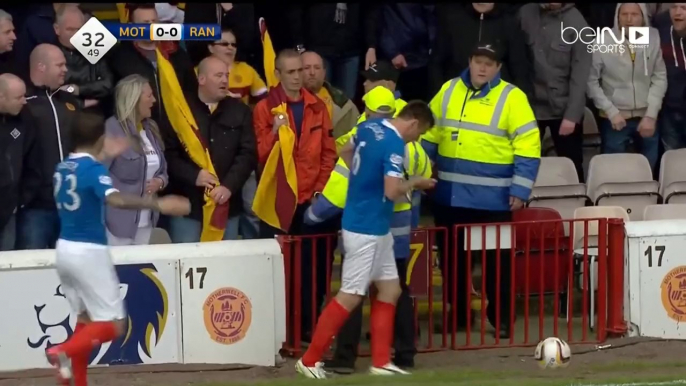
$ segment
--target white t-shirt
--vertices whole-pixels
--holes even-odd
[[[139,132],[143,142],[143,148],[146,159],[147,168],[146,173],[146,183],[154,178],[160,167],[160,158],[148,137],[146,131],[144,130]],[[150,210],[145,209],[140,212],[139,228],[148,227],[151,225],[152,214]],[[148,193],[144,191],[144,195]]]

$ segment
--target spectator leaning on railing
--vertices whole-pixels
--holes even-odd
[[[679,149],[686,147],[686,53],[684,49],[686,37],[686,3],[672,3],[668,12],[657,15],[654,20],[654,25],[659,31],[662,53],[667,73],[667,89],[663,102],[663,106],[658,119],[659,132],[665,150]]]
[[[437,125],[422,137],[422,144],[437,169],[438,182],[432,195],[435,202],[434,213],[436,225],[452,230],[458,224],[508,222],[512,221],[512,211],[522,208],[529,197],[537,175],[540,161],[540,139],[538,127],[526,96],[520,89],[500,79],[499,71],[503,62],[497,44],[482,42],[473,51],[468,68],[457,78],[445,83],[429,105],[437,118]],[[499,331],[501,338],[508,337],[510,332],[509,319],[511,303],[510,262],[510,251],[503,249],[500,254],[500,282],[496,280],[497,262],[495,250],[486,251],[486,292],[489,297],[487,312],[488,321]],[[465,241],[464,228],[458,234],[459,240],[457,246],[453,236],[447,238],[448,251],[441,251],[441,269],[445,278],[444,285],[452,286],[455,258],[457,259],[457,283],[465,283],[470,270],[463,248],[457,248]],[[457,307],[457,326],[466,326],[468,291],[458,291],[457,300],[449,299],[451,307]],[[500,312],[499,321],[495,312],[498,305]],[[497,292],[500,302],[496,305]],[[438,242],[439,248],[445,244]]]
[[[658,159],[658,135],[655,131],[657,118],[667,86],[666,71],[660,48],[660,41],[657,30],[652,28],[648,34],[650,41],[648,48],[640,47],[634,48],[628,44],[624,45],[624,52],[604,52],[594,51],[592,65],[588,82],[588,96],[594,101],[601,117],[599,124],[602,137],[603,153],[625,153],[631,139],[637,137],[642,153],[648,160],[652,168],[656,166]],[[614,36],[619,37],[622,28],[628,38],[629,27],[649,26],[645,3],[618,3],[615,16]],[[611,41],[612,37],[606,34],[605,41]]]
[[[16,211],[22,203],[24,195],[36,188],[29,184],[38,182],[36,176],[40,174],[35,159],[40,157],[40,147],[36,145],[35,137],[37,128],[33,119],[24,108],[26,88],[23,81],[14,74],[0,74],[0,159],[4,160],[0,164],[0,196],[4,200],[0,208],[0,251],[6,251],[15,249],[16,233]]]
[[[133,74],[123,79],[115,87],[115,114],[105,122],[106,135],[110,138],[128,138],[131,147],[115,158],[103,160],[103,164],[109,169],[109,174],[112,178],[114,188],[124,193],[143,196],[156,195],[168,182],[167,165],[164,155],[164,146],[157,123],[151,119],[153,106],[156,102],[152,89],[147,79],[140,75]],[[159,213],[146,209],[124,209],[107,206],[106,211],[107,236],[109,245],[145,245],[149,243],[152,232],[159,218]]]

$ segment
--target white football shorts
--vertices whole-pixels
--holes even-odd
[[[342,283],[340,291],[350,294],[364,296],[372,282],[399,279],[393,249],[393,237],[391,233],[382,236],[368,235],[342,230],[343,245],[345,253],[342,269]]]
[[[119,320],[126,317],[124,302],[120,294],[120,283],[110,256],[108,247],[104,245],[58,239],[56,246],[56,269],[61,282],[62,291],[69,302],[73,312],[78,315],[86,312],[91,320],[99,322]]]

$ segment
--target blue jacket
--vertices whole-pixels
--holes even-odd
[[[434,12],[434,6],[417,3],[396,3],[382,6],[382,10],[378,49],[381,57],[391,60],[399,54],[403,55],[408,65],[407,69],[415,69],[428,65],[429,55],[435,39],[436,31],[436,20]]]
[[[667,89],[663,101],[663,106],[675,109],[682,110],[686,109],[686,53],[683,49],[685,42],[683,38],[678,35],[677,32],[672,30],[672,23],[668,12],[664,12],[655,16],[653,23],[655,27],[659,31],[662,53],[667,73]]]

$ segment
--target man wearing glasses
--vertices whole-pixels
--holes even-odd
[[[245,62],[236,60],[237,50],[238,46],[236,37],[233,31],[229,29],[222,29],[221,40],[210,43],[207,47],[209,55],[216,57],[226,63],[229,67],[229,96],[240,99],[247,104],[254,104],[266,94],[267,90],[265,83],[254,68]]]

